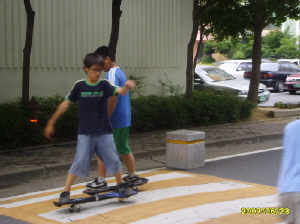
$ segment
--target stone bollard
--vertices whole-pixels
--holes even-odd
[[[194,131],[190,130],[176,130],[178,131],[166,132],[166,155],[167,167],[174,168],[185,169],[189,169],[203,167],[205,164],[205,132]]]

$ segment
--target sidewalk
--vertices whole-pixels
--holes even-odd
[[[24,182],[66,174],[74,158],[76,147],[76,142],[72,142],[64,145],[57,145],[18,150],[13,151],[0,154],[0,166],[1,170],[0,179],[0,187],[3,187],[19,183],[21,179]],[[293,117],[274,118],[261,121],[236,123],[194,128],[188,128],[186,129],[205,132],[205,139],[206,153],[216,148],[220,151],[224,146],[242,144],[248,144],[281,139],[284,127],[290,122],[299,118],[298,115]],[[131,134],[129,141],[132,150],[136,160],[151,159],[154,157],[164,157],[166,150],[166,131],[160,131],[156,132],[150,132],[138,134]],[[95,171],[96,165],[96,161],[94,157],[91,164],[91,169]],[[165,165],[160,163],[160,167]]]

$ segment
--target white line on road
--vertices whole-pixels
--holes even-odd
[[[210,159],[205,160],[206,163],[214,161],[222,160],[230,158],[245,156],[253,154],[261,153],[271,151],[281,150],[283,148],[281,147],[276,147],[267,149],[262,150],[258,150],[244,153],[234,154],[236,155],[224,156],[218,157]]]
[[[62,191],[63,189],[63,187],[57,187],[59,188],[55,188],[42,191],[32,192],[20,195],[13,196],[4,198],[0,198],[0,201],[5,201],[9,200],[14,199],[25,197],[36,195],[44,193],[46,193],[58,191]],[[152,169],[144,171],[137,172],[138,174],[142,174],[162,170],[165,168],[154,168],[156,169]],[[73,187],[82,186],[84,186],[88,183],[86,182],[83,183],[75,184],[74,183]],[[115,177],[110,177],[106,179],[109,180],[113,180],[114,178]]]
[[[34,203],[42,201],[46,201],[51,200],[58,199],[58,194],[55,194],[51,195],[33,198],[21,201],[10,203],[0,205],[0,207],[9,208],[11,208]],[[169,180],[178,178],[189,177],[194,177],[194,175],[175,172],[170,172],[172,173],[160,174],[148,177],[150,183],[151,182],[155,182],[165,180]],[[71,192],[72,197],[74,195],[82,194],[83,190],[84,189],[81,189],[72,191]],[[38,193],[44,193],[51,192],[55,190],[57,191],[61,189],[62,188],[58,188],[54,189],[41,192]],[[8,199],[19,198],[20,198],[20,196],[16,196],[18,197],[11,197]],[[76,186],[83,186],[87,185],[84,183],[83,185],[82,183],[79,185]],[[22,196],[28,196],[28,194],[26,194]]]
[[[222,182],[202,184],[201,185],[183,186],[173,187],[169,188],[150,191],[143,192],[139,192],[136,196],[130,198],[130,202],[135,204],[140,204],[152,202],[175,197],[190,195],[198,193],[217,192],[236,189],[240,189],[249,187],[253,187],[253,185],[247,185],[247,184],[228,181],[222,181]],[[75,213],[69,214],[69,212],[66,213],[66,208],[48,212],[43,214],[38,215],[44,218],[55,220],[64,223],[74,221],[110,211],[123,207],[124,205],[117,203],[116,200],[107,200],[105,201],[86,204],[85,203],[84,208],[88,211],[81,210],[81,213]],[[98,207],[101,206],[101,209]]]
[[[140,220],[130,224],[137,224],[158,223],[171,224],[175,223],[178,224],[191,224],[219,218],[227,215],[239,213],[242,217],[241,211],[241,207],[252,208],[267,208],[276,207],[278,206],[277,195],[267,195],[269,196],[264,196],[252,198],[248,198],[235,200],[202,205],[191,208],[187,208],[151,217],[151,218]]]

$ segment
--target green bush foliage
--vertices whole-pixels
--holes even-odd
[[[6,150],[29,147],[50,143],[50,141],[44,137],[43,130],[48,120],[59,104],[64,98],[56,95],[55,97],[36,98],[39,104],[38,117],[38,123],[31,123],[29,120],[32,112],[29,106],[24,106],[20,100],[16,102],[9,102],[0,104],[0,117],[1,115],[0,124],[1,127],[0,132],[0,151]],[[78,126],[78,119],[77,104],[73,104],[70,108],[58,121],[55,127],[55,134],[53,137],[53,141],[64,141],[76,139]]]
[[[53,137],[54,141],[64,141],[74,139],[77,137],[78,125],[79,120],[78,119],[78,107],[77,103],[73,103],[69,109],[57,122],[55,126],[55,134]],[[39,125],[44,128],[46,124],[46,123],[56,109],[59,104],[64,100],[64,97],[58,96],[60,95],[56,95],[52,97],[40,98],[36,98],[39,103],[40,107],[39,113]]]
[[[0,150],[13,149],[21,147],[27,147],[46,143],[45,139],[42,135],[42,129],[38,124],[29,122],[30,116],[30,108],[22,105],[21,100],[15,102],[11,102],[0,104],[0,128],[1,126],[0,133]]]
[[[134,132],[149,131],[180,128],[190,126],[199,126],[236,122],[250,117],[255,106],[251,103],[247,101],[242,101],[235,96],[229,95],[225,93],[218,94],[208,91],[194,91],[194,96],[193,100],[189,101],[186,100],[184,95],[179,96],[161,97],[153,95],[140,97],[136,99],[132,99],[132,124],[131,131]]]
[[[154,95],[142,96],[131,100],[132,106],[132,123],[131,132],[141,132],[161,130],[167,130],[195,126],[201,126],[226,123],[235,122],[251,117],[252,109],[256,106],[249,102],[242,101],[236,97],[225,93],[219,94],[207,91],[194,91],[194,96],[193,100],[187,101],[184,94],[166,97],[162,97]],[[1,140],[0,151],[35,146],[50,143],[43,135],[43,130],[47,121],[60,103],[63,101],[63,97],[57,96],[42,98],[43,97],[36,98],[39,104],[40,108],[38,112],[38,123],[34,124],[29,122],[30,112],[30,108],[22,106],[21,99],[17,102],[11,102],[0,104],[0,114],[1,118],[0,123],[0,138]],[[78,127],[78,107],[75,102],[71,107],[59,120],[55,126],[55,136],[53,136],[55,141],[63,141],[76,140]]]
[[[216,62],[215,59],[210,56],[206,56],[201,60],[201,64],[211,64],[215,62]]]

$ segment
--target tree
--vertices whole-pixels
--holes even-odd
[[[261,60],[262,38],[262,32],[265,27],[270,24],[278,25],[285,21],[287,17],[294,19],[299,19],[300,8],[300,4],[299,0],[247,0],[245,4],[250,15],[250,19],[249,22],[252,28],[254,35],[253,47],[252,58],[252,76],[250,82],[249,90],[248,95],[246,100],[257,104],[258,92],[258,88],[260,81],[260,68]]]
[[[248,37],[253,35],[252,56],[252,73],[247,100],[257,104],[258,92],[258,88],[260,80],[260,70],[262,43],[262,32],[265,27],[270,24],[279,25],[287,19],[285,18],[299,19],[300,15],[300,4],[299,0],[217,0],[219,1],[205,12],[210,15],[211,22],[210,23],[208,32],[212,34],[215,40],[221,41],[230,37],[234,39],[238,39],[242,37]]]
[[[196,65],[197,60],[200,47],[201,42],[202,43],[204,35],[205,35],[205,29],[208,23],[207,22],[207,17],[205,17],[205,11],[211,6],[217,2],[217,0],[194,0],[193,3],[193,13],[192,11],[193,26],[191,34],[190,40],[187,47],[187,58],[186,79],[186,99],[192,99],[193,97],[193,86],[194,72]],[[200,32],[200,39],[195,57],[194,56],[194,45],[195,45],[198,32],[198,29]]]
[[[222,40],[231,35],[235,33],[235,38],[238,39],[240,33],[247,29],[240,29],[245,26],[240,22],[239,16],[243,16],[246,14],[240,13],[237,9],[237,13],[232,11],[232,8],[236,8],[240,6],[240,5],[236,3],[240,0],[193,0],[193,27],[190,40],[188,46],[187,62],[186,77],[186,98],[190,100],[193,96],[193,82],[194,72],[199,51],[200,45],[205,37],[203,36],[208,36],[210,34],[219,34],[216,37],[217,40]],[[200,33],[200,39],[195,57],[193,59],[193,50],[197,35],[198,29]],[[226,21],[230,22],[226,24],[221,20],[222,15],[226,17]],[[223,29],[224,25],[231,25],[231,28]],[[218,23],[218,29],[215,29],[214,25]],[[226,11],[225,12],[224,8],[231,9]],[[231,21],[235,21],[234,23]]]
[[[108,47],[112,49],[115,54],[116,54],[117,43],[118,43],[119,32],[120,18],[122,14],[122,10],[120,10],[122,0],[113,0],[112,3],[112,24],[111,28],[110,41]]]
[[[24,0],[24,2],[27,18],[26,38],[25,42],[25,46],[23,50],[23,70],[22,91],[22,101],[24,104],[28,104],[29,100],[29,90],[30,70],[30,57],[31,53],[33,36],[34,22],[35,13],[32,9],[31,5],[30,0]]]

